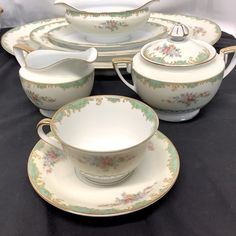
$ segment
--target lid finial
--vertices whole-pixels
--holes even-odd
[[[189,31],[188,27],[180,23],[177,23],[173,28],[170,33],[171,40],[176,41],[182,41],[189,35]]]

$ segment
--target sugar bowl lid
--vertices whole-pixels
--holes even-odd
[[[177,23],[173,28],[170,33],[170,37],[163,39],[158,40],[147,44],[141,50],[141,54],[144,59],[152,63],[165,66],[173,66],[177,67],[182,66],[190,66],[202,64],[211,60],[215,57],[216,53],[215,49],[210,45],[204,42],[198,40],[188,39],[189,32],[188,28],[184,24]]]

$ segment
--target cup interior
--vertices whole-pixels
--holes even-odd
[[[94,69],[92,64],[90,63],[85,62],[81,60],[73,59],[67,59],[48,67],[44,69],[31,69],[24,67],[22,67],[19,71],[20,76],[25,79],[33,82],[47,84],[54,84],[72,82],[84,77],[91,73]]]
[[[124,1],[126,0],[116,1],[105,0],[101,1],[96,1],[96,5],[94,1],[95,0],[88,0],[78,4],[77,9],[80,9],[78,10],[92,13],[101,13],[118,12],[122,12],[132,10],[136,10],[134,9],[138,8],[147,3],[147,0],[140,0],[138,1],[134,0]]]
[[[93,97],[89,97],[78,100],[64,106],[53,116],[52,123],[52,130],[61,142],[72,147],[83,150],[94,152],[106,152],[119,151],[130,148],[143,142],[152,136],[158,127],[159,122],[155,112],[147,105],[134,99],[116,96],[97,96]]]

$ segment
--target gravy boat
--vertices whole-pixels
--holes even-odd
[[[153,3],[160,0],[138,0],[140,1],[132,0],[127,1],[125,0],[116,1],[108,0],[99,1],[91,0],[83,0],[79,1],[73,0],[56,0],[55,4],[64,6],[66,9],[65,17],[68,22],[81,33],[85,34],[88,41],[95,42],[102,42],[109,43],[120,42],[125,41],[129,39],[129,33],[134,31],[139,28],[144,26],[148,20],[150,16],[150,11],[149,6]]]

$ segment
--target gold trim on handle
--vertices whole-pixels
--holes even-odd
[[[133,59],[131,58],[127,58],[123,57],[125,58],[113,58],[112,61],[113,66],[120,63],[126,63],[126,64],[134,62],[133,61]]]
[[[236,51],[236,45],[228,47],[227,47],[220,50],[220,53],[227,54],[231,53],[235,53]]]
[[[51,119],[47,118],[45,118],[40,121],[38,123],[36,127],[37,129],[41,126],[50,125],[51,121]]]
[[[15,48],[21,49],[28,53],[32,52],[33,51],[35,50],[26,44],[17,44],[13,46],[15,47],[13,48]]]

